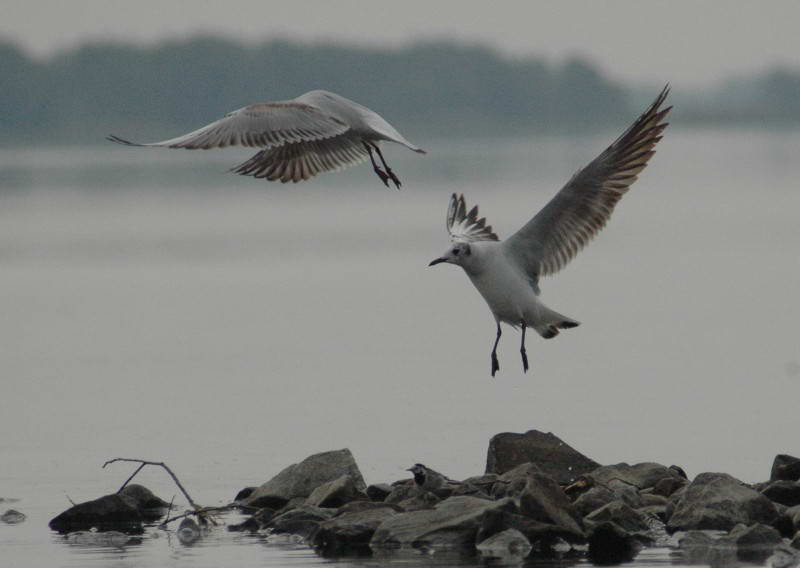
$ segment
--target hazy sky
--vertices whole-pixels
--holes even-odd
[[[175,0],[27,0],[6,0],[0,20],[0,35],[21,42],[34,53],[43,54],[93,38],[147,41],[192,34],[200,31],[220,33],[238,38],[261,39],[278,34],[294,39],[335,39],[350,42],[397,45],[417,39],[443,36],[489,43],[509,53],[546,55],[557,59],[574,53],[589,56],[615,77],[636,81],[681,84],[707,84],[732,73],[751,71],[776,62],[800,65],[800,1],[745,2],[726,0],[693,1],[560,1],[556,2],[431,0],[373,1],[341,0],[275,2],[267,0],[187,1]]]

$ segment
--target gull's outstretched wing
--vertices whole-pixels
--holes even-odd
[[[334,137],[288,144],[260,151],[248,160],[232,169],[233,172],[258,178],[265,178],[271,181],[279,180],[284,183],[291,181],[296,182],[309,179],[323,172],[336,171],[365,161],[369,156],[360,136],[350,131]]]
[[[286,144],[322,140],[341,135],[350,129],[349,125],[341,120],[322,111],[314,106],[293,101],[254,104],[244,107],[228,114],[223,118],[190,133],[174,138],[153,143],[137,144],[112,135],[107,138],[115,142],[127,145],[164,147],[190,149],[208,149],[239,145],[248,147],[273,148]]]
[[[486,240],[497,241],[498,237],[492,230],[492,226],[487,226],[485,218],[478,218],[478,206],[476,205],[468,212],[463,195],[452,194],[447,212],[446,225],[452,241],[469,242]]]
[[[586,167],[576,173],[545,207],[517,232],[503,243],[507,255],[518,262],[535,287],[539,276],[553,274],[561,269],[604,227],[617,203],[637,178],[655,152],[654,148],[668,123],[662,122],[672,107],[660,109],[670,89],[667,85],[647,110],[616,140]]]

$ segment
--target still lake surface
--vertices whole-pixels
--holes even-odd
[[[243,487],[260,484],[286,466],[315,452],[350,447],[368,483],[401,480],[412,463],[422,462],[458,479],[483,472],[488,438],[501,431],[549,430],[600,463],[655,461],[682,466],[691,477],[704,471],[725,471],[749,483],[766,479],[775,453],[799,454],[800,398],[800,133],[744,130],[668,130],[656,156],[618,208],[607,229],[560,274],[541,283],[545,303],[584,324],[549,341],[528,337],[531,372],[522,375],[517,334],[507,329],[499,349],[501,370],[493,380],[488,371],[495,326],[487,307],[458,267],[427,267],[449,244],[443,220],[450,193],[463,192],[504,238],[530,218],[574,172],[606,146],[616,133],[588,137],[430,142],[426,158],[392,147],[386,156],[405,184],[401,192],[384,188],[366,166],[297,185],[273,184],[225,173],[248,151],[186,152],[113,147],[0,149],[0,351],[3,363],[0,402],[0,499],[0,509],[16,508],[29,516],[21,525],[0,525],[0,555],[7,566],[304,566],[326,562],[308,549],[218,530],[190,548],[169,533],[151,528],[140,545],[120,548],[73,546],[48,530],[47,521],[70,505],[115,491],[134,469],[124,464],[99,467],[113,456],[166,461],[199,504],[224,505]],[[183,501],[163,470],[145,470],[136,478],[167,500]],[[396,559],[401,564],[480,564],[475,558],[419,557]],[[642,552],[633,565],[650,566],[677,561],[666,548]],[[339,560],[342,565],[383,565],[388,559]]]

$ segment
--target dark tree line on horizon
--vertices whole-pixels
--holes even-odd
[[[639,107],[628,86],[607,77],[591,62],[577,57],[554,63],[538,57],[510,58],[482,45],[445,42],[424,42],[397,49],[385,49],[276,40],[255,44],[204,36],[146,46],[108,42],[86,44],[42,60],[31,57],[13,43],[0,41],[0,140],[1,144],[102,143],[104,135],[118,133],[146,141],[172,136],[202,126],[232,110],[254,102],[292,98],[311,89],[326,88],[374,108],[409,136],[494,136],[568,132],[614,127],[627,122]],[[681,110],[693,120],[721,122],[742,120],[766,124],[800,123],[800,71],[775,70],[756,80],[735,87],[734,98],[723,92],[710,96],[685,97],[690,106]]]

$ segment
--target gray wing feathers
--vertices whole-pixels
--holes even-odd
[[[274,148],[286,144],[322,140],[340,135],[349,130],[349,126],[337,118],[329,115],[310,105],[289,101],[284,102],[253,104],[230,113],[223,118],[190,133],[174,138],[154,143],[136,144],[115,136],[107,137],[112,141],[128,145],[149,146],[190,149],[207,149],[231,146],[240,146],[266,148]]]
[[[447,212],[446,223],[447,229],[450,234],[453,241],[458,241],[471,242],[485,240],[497,241],[498,237],[492,230],[491,226],[486,224],[486,219],[477,217],[479,216],[477,204],[468,213],[467,208],[463,195],[452,194]]]
[[[336,137],[295,143],[290,143],[274,148],[262,150],[245,162],[232,169],[233,172],[258,178],[265,178],[271,181],[296,182],[309,179],[323,172],[336,171],[363,162],[368,158],[368,154],[359,136],[351,132],[347,132]]]
[[[627,130],[593,161],[575,175],[537,215],[504,243],[507,251],[522,267],[535,285],[539,276],[552,274],[560,270],[604,227],[617,203],[628,190],[654,153],[654,149],[668,123],[662,122],[671,108],[660,109],[670,89],[667,85],[654,102]]]

